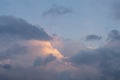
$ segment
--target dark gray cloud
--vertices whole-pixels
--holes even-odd
[[[81,66],[84,66],[84,69],[87,69],[89,70],[89,68],[93,68],[94,69],[89,72],[92,72],[88,75],[93,74],[94,70],[95,72],[97,68],[98,72],[100,73],[96,75],[99,77],[92,77],[94,76],[90,77],[89,75],[89,78],[87,75],[84,77],[87,77],[90,79],[88,80],[118,80],[120,79],[119,75],[120,77],[120,69],[119,71],[120,65],[120,49],[119,51],[120,44],[119,35],[119,31],[115,30],[112,30],[109,35],[108,35],[110,39],[113,39],[109,41],[111,42],[107,42],[107,44],[102,47],[92,50],[86,50],[82,51],[75,55],[70,58],[70,61],[77,66],[81,68]],[[84,70],[80,71],[83,73],[86,71]],[[87,79],[82,79],[85,80]],[[87,65],[87,68],[86,67]],[[95,79],[92,79],[93,78]]]
[[[36,66],[41,66],[42,65],[43,66],[49,63],[54,60],[56,60],[56,57],[51,54],[49,54],[46,58],[42,59],[41,57],[36,58],[36,60],[35,60],[33,65]]]
[[[39,57],[37,58],[36,58],[33,65],[35,66],[39,66],[44,64],[43,60]]]
[[[112,30],[108,35],[108,40],[120,40],[120,32],[117,30]]]
[[[53,16],[66,15],[64,14],[72,13],[74,11],[72,9],[64,6],[53,5],[52,7],[47,10],[48,11],[43,12],[43,16],[49,16],[47,15]]]
[[[17,44],[13,44],[15,45],[11,46],[5,50],[3,51],[0,50],[0,60],[8,59],[13,58],[17,55],[23,55],[29,52],[28,51],[28,50],[26,46],[24,46]],[[3,47],[4,47],[4,46],[3,45]]]
[[[56,60],[56,57],[54,55],[50,54],[45,58],[44,63],[46,64],[54,60]]]
[[[7,70],[11,70],[12,68],[13,67],[9,64],[5,64],[1,65],[2,68]]]
[[[86,40],[89,41],[97,41],[102,39],[102,37],[97,35],[88,35],[87,37],[86,35]]]
[[[0,71],[0,80],[55,80],[55,79],[57,75],[57,73],[56,75],[54,71],[52,71],[50,72],[46,70],[41,68],[37,69],[31,68],[19,68],[15,69],[9,70],[0,69],[1,73]]]
[[[7,36],[7,37],[10,36],[19,38],[24,39],[30,39],[45,40],[51,40],[52,38],[45,32],[43,28],[38,28],[35,26],[22,19],[9,16],[0,16],[0,37]]]

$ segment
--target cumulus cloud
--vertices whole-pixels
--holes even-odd
[[[56,49],[52,46],[50,42],[52,39],[52,37],[48,34],[44,30],[43,28],[38,28],[35,26],[22,19],[9,16],[0,16],[0,79],[3,80],[35,80],[43,79],[41,80],[47,80],[51,79],[54,80],[54,78],[53,74],[56,75],[55,71],[48,73],[50,69],[51,68],[47,66],[46,65],[50,63],[54,63],[54,64],[60,61],[64,56]],[[42,63],[43,62],[42,66],[37,64],[40,64],[40,58]],[[44,66],[45,66],[47,67],[45,69]],[[36,75],[33,75],[34,74]]]
[[[45,58],[45,56],[50,55],[48,54],[53,54],[54,56],[58,58],[63,57],[57,49],[54,49],[49,41],[52,40],[52,37],[48,34],[45,32],[43,28],[38,28],[35,26],[22,19],[9,16],[0,16],[0,45],[1,43],[0,48],[1,48],[0,51],[0,60],[3,61],[7,59],[12,59],[12,60],[16,58],[17,57],[19,59],[22,57],[20,56],[26,56],[23,58],[24,61],[24,58],[30,55],[29,57],[31,58],[31,57],[34,53],[34,57],[41,56]],[[16,59],[15,61],[17,61]],[[21,60],[17,60],[19,61]]]
[[[119,31],[115,30],[113,30],[108,34],[108,38],[111,40],[105,43],[105,45],[96,49],[92,49],[92,50],[87,48],[77,53],[70,57],[64,57],[57,49],[52,46],[51,41],[52,43],[51,38],[54,38],[50,36],[43,30],[45,29],[39,29],[32,25],[33,32],[34,32],[34,28],[37,29],[38,33],[32,33],[30,29],[31,29],[31,24],[23,20],[17,18],[11,17],[6,18],[2,17],[0,20],[0,30],[2,31],[0,34],[0,80],[119,80],[120,78],[120,53],[120,49],[119,51],[120,46]],[[54,39],[52,39],[55,46],[60,45],[59,41],[54,43]],[[71,50],[72,50],[80,46],[75,46],[77,47],[70,47]],[[24,28],[25,27],[28,26],[25,29],[29,31],[27,32],[24,33]],[[67,48],[64,49],[70,48],[69,47],[69,46],[73,46],[72,42],[70,45],[66,46]],[[40,36],[34,37],[33,35],[34,35],[38,34],[39,32]],[[28,34],[32,34],[31,36]],[[42,34],[44,37],[41,36]],[[14,20],[11,19],[15,18],[14,19]],[[23,32],[22,34],[21,31]]]
[[[72,9],[64,6],[53,5],[52,7],[47,10],[48,11],[43,12],[43,16],[49,16],[47,15],[53,16],[57,16],[64,15],[70,13],[74,12],[73,11]]]
[[[79,67],[80,67],[79,69],[81,70],[81,66],[84,66],[83,70],[84,69],[86,69],[87,67],[88,70],[92,68],[93,70],[90,71],[90,74],[86,75],[85,78],[87,78],[87,77],[91,80],[119,80],[120,78],[119,76],[120,72],[119,68],[120,66],[119,61],[120,61],[119,57],[120,59],[120,52],[119,48],[120,40],[117,38],[115,37],[119,37],[118,32],[119,31],[113,30],[112,30],[108,36],[109,37],[113,39],[114,39],[116,40],[111,40],[108,42],[107,43],[107,44],[102,47],[92,50],[88,50],[82,51],[75,55],[70,58],[70,61],[72,61],[72,63],[78,66]],[[96,76],[98,77],[92,76],[88,76],[94,73],[92,72],[95,72],[97,69],[97,74]],[[83,74],[85,71],[82,70]],[[82,74],[81,77],[83,77]],[[82,79],[85,80],[87,79]]]
[[[86,35],[86,40],[89,41],[97,41],[102,39],[102,37],[97,35],[88,35],[87,37]]]
[[[16,18],[11,16],[0,16],[0,37],[7,36],[5,37],[9,37],[10,34],[10,36],[19,37],[21,39],[31,39],[46,40],[50,40],[53,38],[51,37],[45,32],[43,28],[39,28],[39,29],[35,26],[29,23],[23,19]]]

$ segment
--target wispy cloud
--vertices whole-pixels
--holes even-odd
[[[102,39],[102,37],[97,35],[89,35],[87,36],[86,37],[86,41],[97,41]]]
[[[120,32],[119,31],[114,29],[115,30],[110,31],[109,35],[108,36],[108,40],[120,40]]]
[[[59,16],[71,13],[73,12],[72,8],[67,7],[65,6],[53,5],[52,7],[47,10],[43,12],[43,16]]]

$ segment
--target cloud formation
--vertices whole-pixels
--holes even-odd
[[[0,37],[3,37],[3,35],[8,37],[11,36],[18,37],[22,39],[31,39],[46,40],[50,40],[53,38],[51,37],[45,32],[43,28],[39,28],[39,29],[35,26],[22,19],[17,18],[10,16],[0,16]]]
[[[96,49],[89,49],[87,48],[73,55],[65,57],[55,48],[52,45],[49,39],[50,36],[42,29],[42,31],[40,27],[40,30],[34,26],[31,28],[31,24],[27,22],[22,21],[17,18],[10,17],[6,18],[0,19],[0,28],[1,32],[0,41],[0,80],[120,80],[120,62],[120,49],[119,51],[120,46],[120,42],[119,35],[120,37],[119,31],[115,30],[112,30],[108,35],[109,41],[107,41],[105,45]],[[20,29],[25,27],[27,26],[26,30],[31,31],[33,31],[31,29],[35,30],[39,31],[40,35],[42,35],[45,37],[39,36],[36,37],[32,36],[37,34],[38,33],[33,33],[31,32],[33,35],[29,36],[29,32],[25,32],[25,35],[30,37],[25,37],[23,34],[24,33],[24,29]],[[73,45],[73,43],[69,43],[66,49],[68,48],[73,49],[77,47],[68,47]],[[44,32],[44,34],[42,33],[40,32]],[[20,32],[23,31],[23,33]],[[12,26],[17,26],[15,27]]]
[[[43,12],[43,16],[57,16],[64,15],[70,13],[74,12],[73,11],[72,9],[64,6],[53,5],[52,7],[47,10],[48,11]]]
[[[109,40],[111,41],[107,42],[107,44],[102,47],[92,50],[88,49],[89,50],[82,51],[75,55],[70,58],[71,61],[79,67],[85,66],[84,67],[85,70],[87,68],[88,70],[92,68],[93,70],[89,72],[92,72],[84,77],[86,78],[82,80],[86,80],[87,78],[91,80],[118,80],[120,79],[119,75],[120,73],[119,69],[120,65],[119,63],[120,59],[119,60],[120,56],[120,52],[119,47],[120,47],[119,43],[120,45],[120,40],[117,38],[115,37],[119,37],[118,32],[119,31],[113,30],[112,30],[108,36],[109,37],[115,40]],[[92,73],[96,71],[97,70],[96,76],[89,76],[90,74],[94,74]],[[84,74],[85,71],[82,70]],[[81,77],[83,77],[82,74]]]
[[[3,80],[31,80],[29,79],[35,80],[33,79],[40,80],[38,79],[46,80],[51,79],[53,80],[54,78],[53,73],[55,76],[54,72],[48,73],[50,69],[49,68],[49,67],[44,68],[44,66],[46,66],[50,64],[50,63],[54,63],[54,64],[60,61],[64,56],[56,49],[52,46],[50,42],[52,39],[52,37],[43,30],[45,29],[39,28],[38,28],[35,26],[22,19],[9,16],[0,16],[0,79]],[[42,63],[44,64],[40,65],[38,64]],[[47,70],[44,70],[48,68],[48,72]],[[32,74],[34,73],[35,75]],[[45,77],[48,76],[47,78]],[[41,58],[41,62],[40,61]],[[38,68],[40,69],[37,69]]]
[[[112,30],[108,35],[108,40],[120,40],[120,32],[117,30]]]
[[[97,41],[102,39],[102,37],[97,35],[89,35],[87,36],[86,37],[86,41]]]

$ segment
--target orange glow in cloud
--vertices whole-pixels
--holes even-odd
[[[32,40],[28,41],[29,46],[31,46],[32,50],[34,53],[34,55],[45,57],[50,54],[52,54],[54,56],[58,59],[60,59],[64,57],[57,49],[53,48],[53,47],[49,41],[43,41],[35,40]],[[37,53],[37,54],[36,55],[36,53]]]
[[[24,40],[22,41],[17,43],[19,44],[26,47],[27,49],[27,53],[26,51],[24,55],[22,55],[16,56],[16,60],[12,60],[11,63],[14,65],[18,65],[24,67],[33,66],[34,61],[38,58],[40,57],[42,60],[46,59],[51,53],[54,57],[55,56],[57,61],[61,61],[64,57],[57,49],[53,47],[49,41],[45,41],[35,40],[25,40],[27,41]]]

